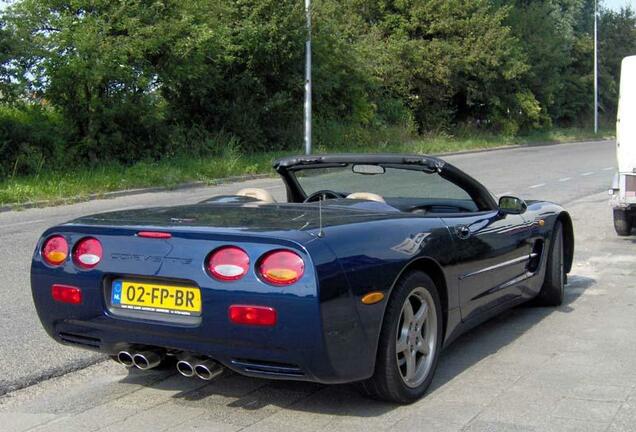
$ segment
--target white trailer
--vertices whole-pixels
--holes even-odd
[[[622,64],[616,135],[616,143],[618,170],[614,177],[610,191],[610,202],[613,208],[614,226],[618,235],[623,236],[630,235],[636,219],[636,56],[631,56],[623,59]]]

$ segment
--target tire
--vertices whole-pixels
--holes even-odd
[[[363,393],[376,399],[405,404],[414,402],[423,396],[431,383],[436,369],[442,344],[443,316],[437,288],[431,278],[421,272],[409,272],[398,281],[389,300],[386,311],[379,341],[375,371],[372,377],[361,383],[360,387]],[[398,353],[398,345],[404,348]],[[418,311],[423,318],[417,319]],[[425,303],[427,310],[421,309]]]
[[[561,222],[557,221],[554,227],[550,244],[549,254],[547,258],[545,279],[541,290],[537,298],[538,304],[544,306],[559,306],[563,303],[565,282],[564,251],[564,245],[563,228]]]
[[[618,209],[614,209],[613,214],[614,227],[616,232],[619,236],[628,236],[631,234],[633,223],[631,215],[625,210]]]

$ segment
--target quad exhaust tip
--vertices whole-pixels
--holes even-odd
[[[209,381],[213,379],[219,375],[223,372],[223,367],[218,363],[212,360],[206,359],[195,365],[194,370],[197,377],[203,380]]]
[[[154,351],[144,351],[133,354],[133,362],[136,367],[142,370],[148,370],[157,367],[161,363],[163,359],[163,355],[158,352]]]
[[[223,373],[224,367],[214,360],[200,357],[185,356],[179,359],[176,364],[176,368],[179,373],[184,376],[190,378],[195,376],[203,380],[208,381],[212,380]],[[165,352],[157,350],[148,350],[135,352],[131,352],[127,350],[121,350],[116,357],[117,361],[128,368],[136,367],[141,370],[148,370],[159,366],[165,357]]]
[[[123,365],[129,368],[134,366],[134,364],[133,355],[127,351],[120,351],[117,356],[117,360]]]
[[[179,373],[184,376],[187,377],[192,377],[195,375],[195,371],[194,367],[191,362],[185,359],[182,359],[177,362],[176,367]]]
[[[122,350],[117,355],[117,361],[128,368],[136,367],[142,370],[148,370],[156,367],[160,365],[164,357],[164,353],[160,351],[154,351],[150,350],[131,353],[130,351]]]
[[[213,379],[218,376],[223,372],[223,368],[220,364],[213,360],[209,359],[187,358],[183,358],[177,362],[176,368],[181,375],[190,378],[195,376],[203,380],[208,381]]]

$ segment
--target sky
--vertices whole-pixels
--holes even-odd
[[[636,9],[636,0],[604,0],[604,5],[608,8],[615,10],[620,10],[621,7],[627,6],[631,5],[633,9]]]

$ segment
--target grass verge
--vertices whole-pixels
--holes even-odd
[[[272,173],[271,164],[276,158],[303,151],[299,146],[298,152],[271,152],[241,155],[230,147],[224,154],[208,158],[203,158],[182,156],[155,162],[141,162],[128,166],[113,163],[92,167],[64,168],[46,171],[34,176],[10,178],[0,181],[0,205],[15,204],[45,200],[59,201],[69,198],[86,197],[90,195],[120,190],[149,187],[173,187],[183,183],[198,181],[208,182],[225,177],[250,174]],[[510,137],[491,135],[480,135],[468,137],[434,136],[425,136],[400,144],[378,143],[374,145],[339,147],[332,148],[321,146],[317,149],[319,153],[338,152],[381,152],[435,154],[468,150],[488,149],[507,145],[526,144],[538,144],[579,141],[593,139],[608,139],[613,137],[609,130],[595,135],[590,130],[574,129],[556,129],[534,133],[526,136]]]

